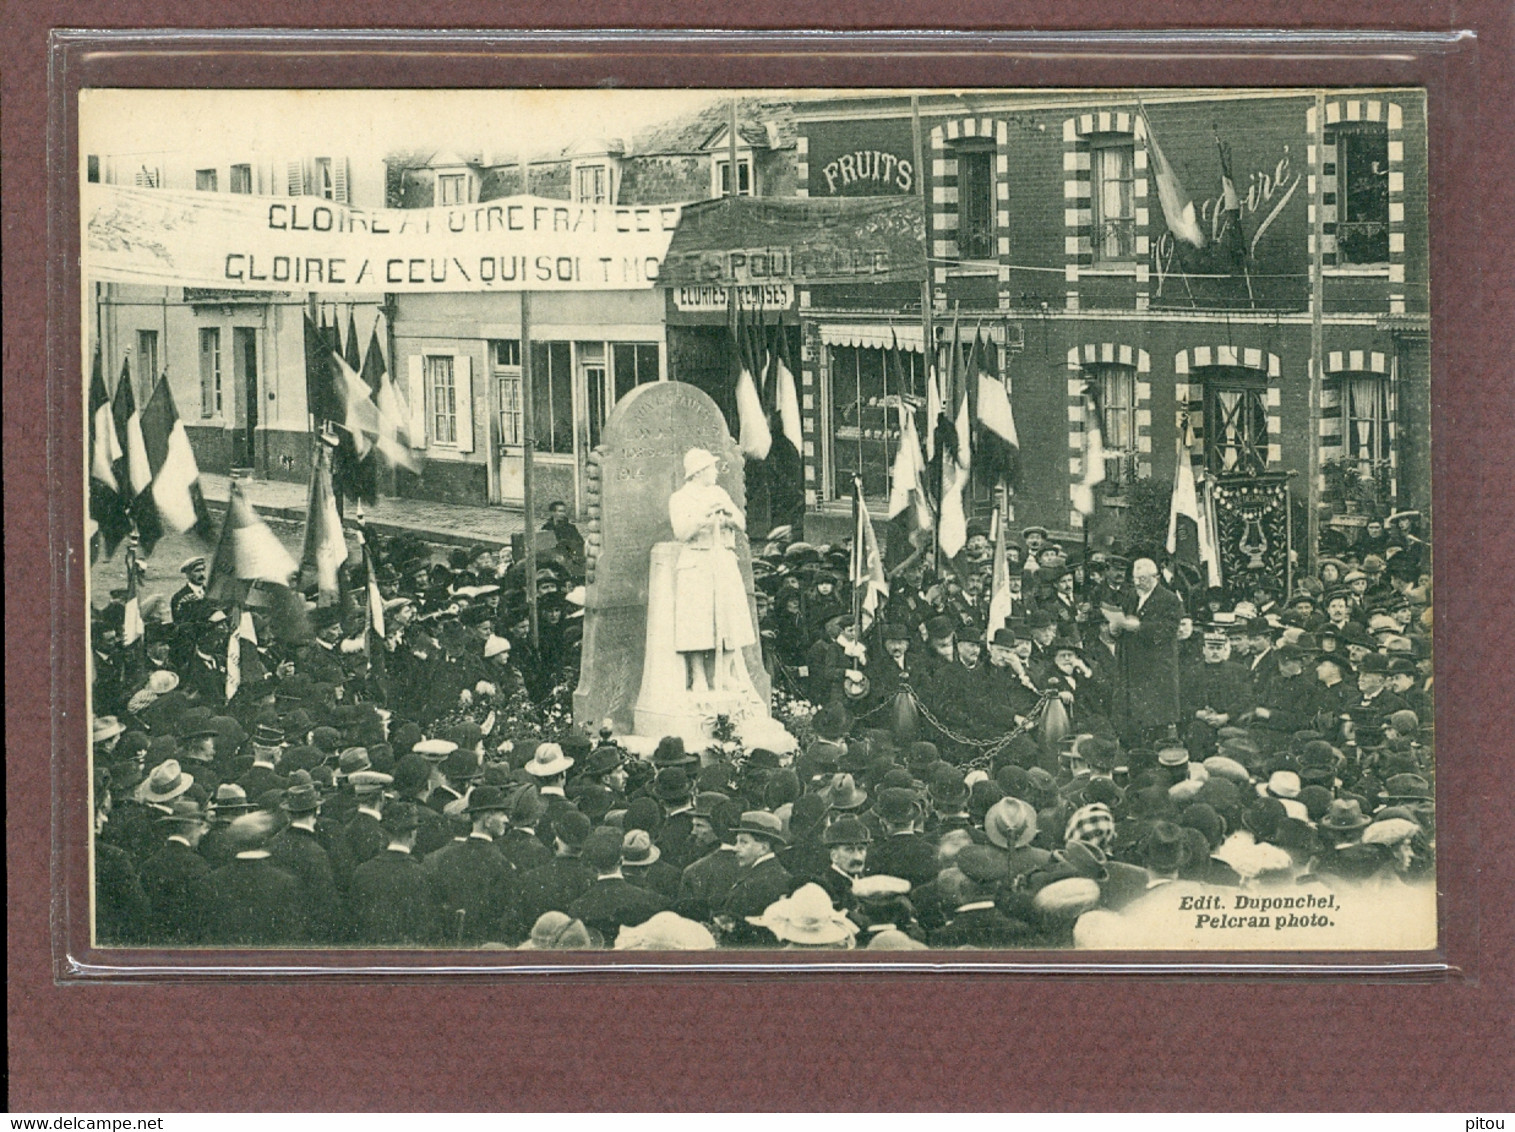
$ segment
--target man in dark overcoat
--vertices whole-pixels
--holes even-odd
[[[1118,631],[1117,660],[1124,702],[1117,714],[1122,740],[1129,748],[1165,734],[1179,719],[1177,629],[1184,607],[1176,594],[1159,584],[1157,565],[1150,559],[1142,558],[1132,564],[1132,589],[1128,591],[1117,621],[1111,623]]]
[[[356,867],[349,888],[349,904],[354,943],[361,945],[419,946],[435,941],[438,921],[433,898],[431,879],[414,850],[420,822],[415,803],[397,802],[388,806],[379,823],[388,846]]]

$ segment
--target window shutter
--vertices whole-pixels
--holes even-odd
[[[427,427],[425,407],[424,370],[424,358],[420,355],[412,355],[408,360],[408,393],[410,417],[409,427],[411,447],[421,449],[427,448]]]
[[[287,167],[287,187],[289,196],[297,196],[304,195],[304,180],[303,163],[299,161],[289,161]]]
[[[475,446],[474,429],[474,413],[471,356],[457,353],[454,357],[454,372],[457,438],[457,447],[460,452],[472,452]]]
[[[341,203],[349,203],[348,159],[344,157],[336,157],[332,159],[333,181],[333,193],[335,201]]]

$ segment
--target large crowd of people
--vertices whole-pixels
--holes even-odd
[[[1261,575],[1220,589],[1158,553],[1081,552],[1033,526],[1008,545],[1009,602],[995,592],[989,531],[977,525],[955,559],[912,553],[892,569],[888,599],[859,626],[846,546],[809,545],[784,528],[751,545],[757,621],[778,715],[800,740],[792,752],[747,748],[728,734],[703,751],[666,736],[650,754],[603,725],[577,726],[564,713],[579,668],[585,544],[559,504],[535,572],[487,547],[444,551],[413,538],[366,535],[385,631],[375,633],[368,567],[354,560],[341,601],[309,606],[296,629],[255,590],[234,607],[208,599],[205,558],[187,560],[178,592],[140,596],[141,635],[121,590],[92,614],[95,932],[100,945],[160,947],[483,947],[589,949],[1066,947],[1091,944],[1160,891],[1309,891],[1422,884],[1434,876],[1429,535],[1417,513],[1399,513],[1319,550],[1291,581]]]

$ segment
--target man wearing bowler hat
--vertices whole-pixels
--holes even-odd
[[[564,911],[608,939],[614,939],[621,927],[640,925],[667,907],[665,901],[656,894],[627,880],[622,872],[624,839],[621,832],[611,827],[600,827],[592,832],[584,847],[584,859],[596,871],[596,878],[589,888]]]
[[[791,875],[775,854],[788,843],[780,819],[768,811],[748,811],[743,813],[734,831],[734,846],[739,865],[738,875],[720,908],[716,921],[727,933],[726,944],[733,946],[773,945],[771,934],[748,923],[747,917],[759,917],[770,905],[788,895],[792,885]]]
[[[590,820],[576,809],[565,809],[554,817],[545,817],[540,821],[556,849],[552,861],[526,873],[521,879],[519,900],[511,938],[522,938],[528,934],[539,916],[548,911],[564,911],[597,879],[594,870],[583,858],[582,851],[592,829]]]
[[[274,862],[266,846],[280,819],[274,814],[263,810],[235,818],[229,828],[229,844],[235,851],[232,861],[212,873],[213,895],[207,943],[224,946],[259,947],[295,946],[311,941],[300,880]]]
[[[268,842],[267,847],[274,864],[295,876],[299,882],[302,917],[308,928],[312,943],[330,943],[339,939],[342,929],[339,898],[330,857],[317,835],[317,821],[322,803],[319,787],[308,781],[290,786],[284,793],[280,806],[290,823]]]
[[[930,942],[933,947],[945,949],[970,948],[997,948],[1013,946],[1030,934],[1029,924],[1005,915],[997,906],[997,898],[1010,875],[1008,865],[1002,853],[990,846],[968,845],[954,857],[954,865],[964,878],[958,890],[959,902],[946,924],[931,935]]]
[[[865,870],[870,875],[886,875],[902,877],[918,887],[927,884],[935,877],[938,870],[935,847],[932,841],[917,832],[917,823],[922,815],[920,800],[914,791],[908,788],[891,786],[879,791],[875,799],[874,810],[881,824],[883,836],[870,845]]]
[[[472,790],[464,810],[473,827],[466,837],[449,843],[428,856],[424,863],[431,876],[433,897],[439,916],[439,935],[449,945],[473,945],[500,938],[519,894],[515,869],[494,842],[505,833],[509,803],[500,787],[484,785]]]
[[[818,874],[808,879],[821,886],[827,893],[836,909],[847,912],[856,904],[852,891],[854,882],[864,874],[867,854],[872,837],[866,825],[856,815],[844,814],[827,826],[822,835],[822,841],[829,855],[829,866]]]
[[[207,919],[214,893],[211,880],[212,868],[196,850],[209,825],[206,810],[197,802],[182,796],[173,802],[171,811],[158,819],[159,828],[166,832],[166,841],[162,848],[141,866],[139,878],[151,908],[146,937],[154,944],[165,946],[195,946],[204,942],[208,929]]]
[[[387,846],[355,868],[348,897],[353,942],[360,946],[421,946],[435,941],[439,918],[435,906],[432,879],[414,852],[420,821],[415,803],[397,802],[387,807],[379,823]]]
[[[653,785],[653,793],[663,812],[663,822],[654,839],[664,859],[681,870],[696,858],[698,846],[694,838],[694,807],[695,785],[684,765],[671,765],[660,769]]]
[[[881,633],[884,656],[876,663],[869,667],[868,672],[871,688],[871,703],[877,705],[892,702],[901,689],[912,684],[913,651],[910,631],[903,624],[889,623],[883,626]]]

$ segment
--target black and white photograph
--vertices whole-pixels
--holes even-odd
[[[90,939],[98,949],[647,952],[880,951],[899,963],[956,953],[1429,952],[1438,946],[1427,96],[1421,87],[1149,89],[255,90],[83,89],[78,105],[85,448],[90,752],[90,881]]]

